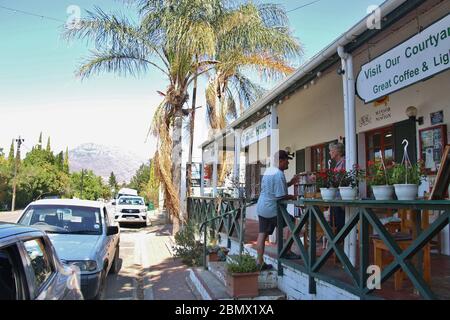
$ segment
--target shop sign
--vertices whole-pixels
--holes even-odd
[[[435,112],[430,114],[431,125],[433,125],[440,124],[444,122],[444,115],[442,109],[441,111]]]
[[[270,115],[269,115],[243,131],[241,141],[242,147],[246,147],[271,135],[271,130]]]
[[[357,79],[357,93],[359,97],[367,103],[371,102],[444,71],[450,68],[450,15],[447,16],[395,48],[389,51],[365,65],[363,65]]]

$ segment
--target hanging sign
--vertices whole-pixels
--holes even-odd
[[[241,141],[242,146],[245,147],[250,145],[267,137],[271,135],[271,130],[270,115],[269,115],[243,131]]]
[[[365,65],[363,65],[357,79],[357,93],[359,97],[367,103],[371,102],[444,71],[450,68],[450,15],[447,16],[395,48],[389,51]]]

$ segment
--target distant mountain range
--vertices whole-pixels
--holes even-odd
[[[115,174],[119,183],[125,182],[129,182],[134,175],[137,169],[144,163],[148,162],[148,160],[115,147],[111,147],[90,143],[83,144],[69,151],[69,164],[71,172],[76,172],[85,169],[92,170],[96,175],[100,176],[107,182],[112,171]]]

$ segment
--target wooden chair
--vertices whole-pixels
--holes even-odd
[[[416,238],[415,231],[415,213],[410,210],[399,210],[399,217],[401,218],[401,222],[390,222],[384,226],[392,234],[398,246],[403,250],[407,249],[411,244],[414,238]],[[374,264],[382,268],[386,265],[392,262],[393,259],[385,257],[384,253],[389,251],[389,250],[382,240],[377,236],[372,236],[374,248]],[[424,280],[429,284],[431,281],[431,248],[430,244],[424,245],[423,254],[423,263],[422,267]],[[405,276],[404,270],[400,270],[395,273],[395,290],[401,290],[403,280]],[[425,230],[429,224],[429,216],[427,212],[423,212],[422,216],[423,218],[421,226]]]

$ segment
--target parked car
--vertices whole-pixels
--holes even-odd
[[[126,223],[139,224],[147,226],[148,222],[147,212],[147,208],[143,197],[133,196],[123,196],[117,199],[115,207],[115,221],[121,223]]]
[[[49,199],[33,202],[27,206],[18,221],[21,225],[34,226],[39,228],[47,233],[61,259],[69,264],[77,266],[81,271],[81,289],[85,299],[102,299],[105,291],[106,278],[109,272],[116,273],[120,270],[119,254],[120,232],[119,227],[111,222],[104,203],[95,201],[64,199]]]
[[[0,300],[82,300],[83,296],[80,289],[79,269],[69,265],[62,263],[49,238],[44,232],[38,229],[15,224],[5,223],[0,223]]]

